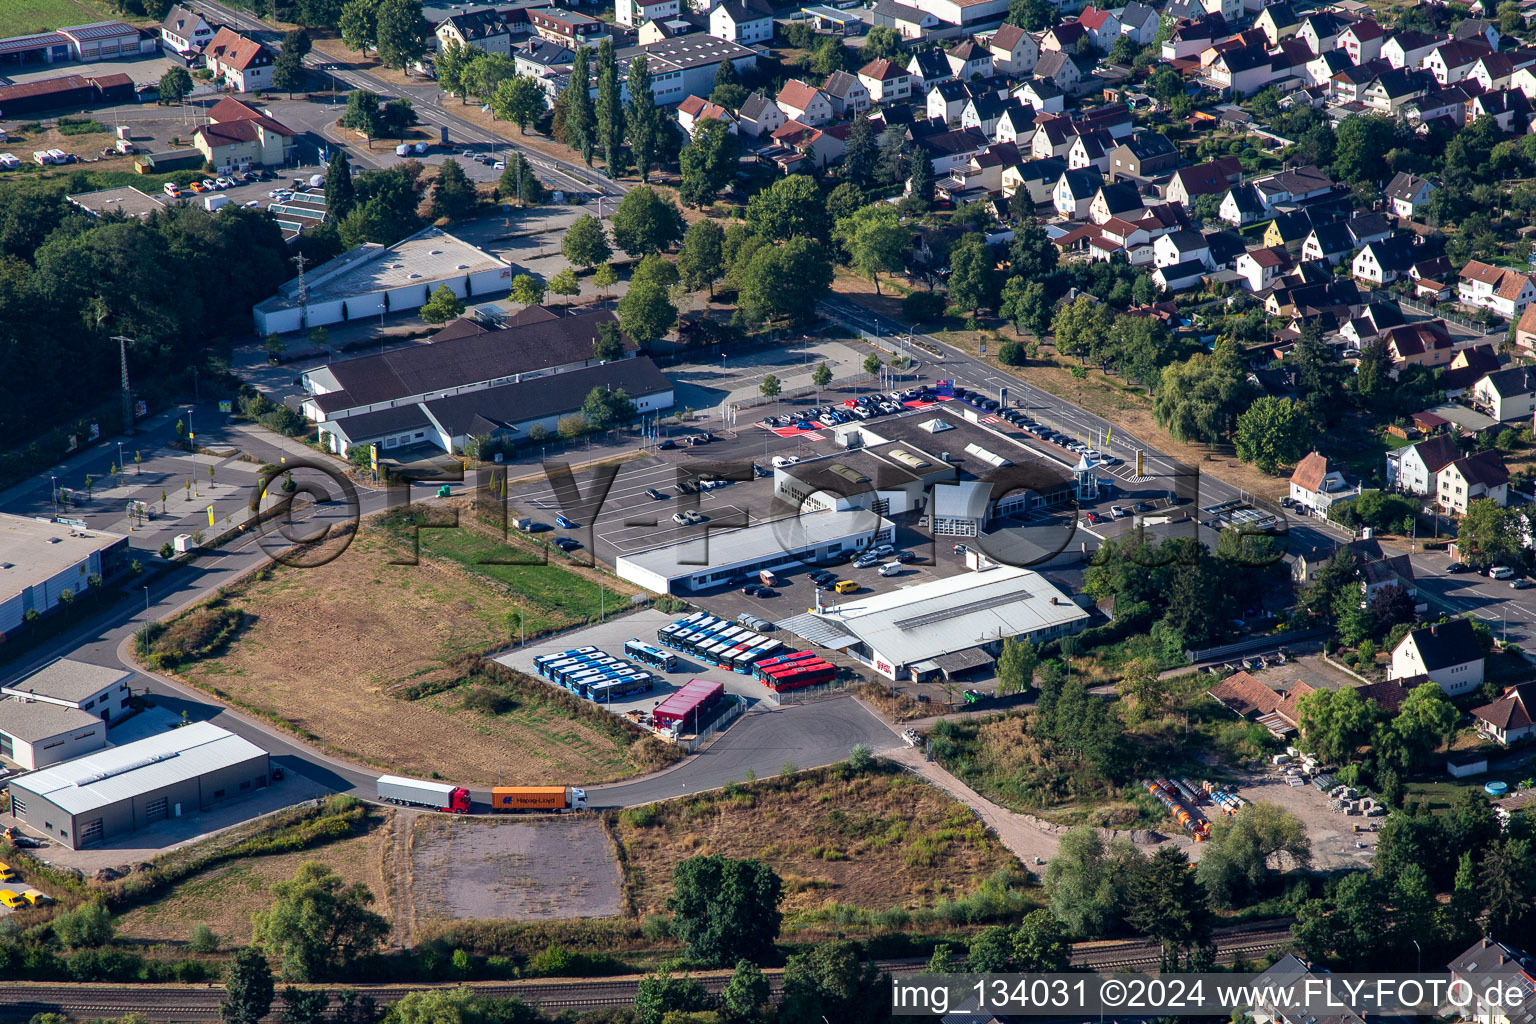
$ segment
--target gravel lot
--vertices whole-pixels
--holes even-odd
[[[412,845],[411,908],[417,922],[438,918],[507,918],[539,920],[613,916],[621,912],[620,875],[617,860],[596,817],[524,821],[475,819],[465,820],[425,814],[416,822]]]

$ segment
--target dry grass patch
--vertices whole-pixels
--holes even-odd
[[[420,565],[394,565],[402,552],[369,526],[342,557],[314,569],[277,567],[225,592],[222,601],[242,614],[239,638],[205,659],[180,666],[182,678],[354,759],[399,772],[442,777],[466,785],[503,779],[521,784],[601,782],[623,777],[658,763],[654,744],[639,742],[607,713],[584,715],[543,684],[519,687],[477,657],[518,635],[520,608],[529,637],[582,620],[567,609],[542,606],[449,560],[422,559]],[[488,686],[502,691],[505,699],[466,707],[466,698]],[[565,573],[554,565],[522,570],[551,575]]]
[[[395,812],[387,810],[370,815],[368,832],[304,851],[274,855],[246,857],[207,869],[177,883],[151,903],[130,910],[117,919],[119,937],[143,943],[185,943],[195,925],[205,924],[219,937],[222,948],[247,944],[251,935],[251,914],[270,907],[273,884],[292,879],[302,863],[315,860],[328,866],[348,884],[362,882],[376,897],[375,909],[389,917],[387,888],[382,873],[382,847],[389,834],[385,825]]]
[[[963,805],[911,775],[877,768],[861,776],[832,767],[727,788],[717,792],[655,804],[616,814],[613,831],[623,850],[626,896],[637,915],[663,912],[672,888],[673,868],[683,859],[702,854],[763,859],[784,879],[786,931],[812,926],[840,907],[870,912],[927,910],[972,896],[997,872],[1018,869],[1017,861]]]

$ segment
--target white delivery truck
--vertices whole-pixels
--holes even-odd
[[[467,789],[444,783],[385,775],[377,779],[377,794],[380,801],[465,813],[471,810],[469,794]]]

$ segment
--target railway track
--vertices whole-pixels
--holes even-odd
[[[108,1018],[136,1012],[159,1024],[216,1020],[223,991],[217,986],[49,983],[45,982],[10,982],[0,989],[0,1019],[27,1019],[38,1013],[61,1013],[78,1018]],[[468,983],[475,990],[491,997],[515,997],[548,1011],[594,1009],[632,1005],[640,980],[639,976],[621,978],[548,980]],[[1079,944],[1072,955],[1072,965],[1105,971],[1143,969],[1157,970],[1161,956],[1157,946],[1145,942],[1115,941]],[[1223,931],[1215,936],[1219,960],[1230,962],[1234,957],[1259,955],[1289,939],[1289,929],[1268,921]],[[412,992],[434,985],[345,985],[385,1006]],[[888,959],[873,962],[886,974],[916,973],[925,969],[927,961],[919,959]],[[717,994],[729,980],[729,971],[695,973],[697,979],[706,990]],[[782,969],[765,969],[774,995],[782,989]],[[271,1014],[278,1015],[285,1005],[280,993],[274,1000]]]

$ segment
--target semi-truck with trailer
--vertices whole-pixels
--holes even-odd
[[[377,778],[377,797],[382,801],[458,813],[471,813],[470,793],[466,788],[444,783],[386,775]]]
[[[491,791],[491,809],[496,812],[558,812],[583,810],[588,807],[585,789],[573,787],[549,786],[524,786],[520,787],[494,787]]]

